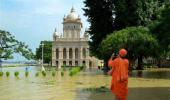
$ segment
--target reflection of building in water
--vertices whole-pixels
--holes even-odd
[[[62,35],[57,32],[56,29],[53,35],[52,50],[52,65],[60,68],[62,65],[67,66],[82,66],[91,67],[98,66],[98,61],[96,58],[92,57],[89,56],[89,47],[88,43],[89,37],[86,31],[85,32],[83,36],[84,37],[80,37],[81,30],[83,25],[82,24],[81,19],[76,13],[74,8],[72,8],[70,12],[67,16],[64,16],[63,21],[63,33]]]

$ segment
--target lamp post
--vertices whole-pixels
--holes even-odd
[[[42,64],[41,71],[45,71],[45,69],[43,65],[44,59],[43,60],[44,53],[43,52],[44,46],[43,42],[41,43],[42,49]]]
[[[1,73],[2,71],[2,64],[1,55],[0,57],[0,63]],[[2,44],[2,35],[0,33],[0,44]]]
[[[1,71],[0,72],[2,72],[2,61],[0,57],[0,65]]]

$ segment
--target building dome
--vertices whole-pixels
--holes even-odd
[[[54,36],[58,36],[59,38],[60,35],[61,34],[57,32],[56,27],[53,35]]]
[[[66,19],[69,20],[73,21],[78,19],[79,17],[76,13],[74,8],[72,7],[71,11],[70,12],[67,16]]]

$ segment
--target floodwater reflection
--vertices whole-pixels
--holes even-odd
[[[11,73],[9,77],[4,76],[0,78],[0,100],[114,100],[114,95],[112,95],[110,91],[104,92],[96,92],[84,91],[85,89],[90,88],[97,88],[103,86],[107,88],[109,91],[111,77],[106,75],[103,75],[101,70],[93,69],[89,70],[85,70],[80,73],[77,75],[70,77],[68,71],[64,71],[64,76],[61,76],[61,72],[60,70],[56,71],[56,76],[54,77],[52,76],[52,72],[56,69],[54,68],[48,68],[46,77],[42,76],[41,74],[37,77],[35,77],[36,71],[40,71],[41,67],[30,67],[29,70],[29,76],[25,78],[25,67],[10,67],[8,68],[3,68],[3,72],[9,71]],[[170,88],[169,72],[167,71],[165,75],[165,73],[161,74],[161,79],[155,79],[159,76],[160,78],[160,72],[153,73],[155,72],[149,71],[142,71],[142,76],[141,74],[139,79],[136,71],[134,71],[131,78],[129,78],[129,91],[128,100],[169,100]],[[13,74],[16,70],[20,72],[19,78],[15,78]],[[156,74],[157,73],[159,74],[158,76],[152,74],[152,73]]]
[[[134,77],[145,78],[149,78],[162,79],[170,79],[170,70],[169,69],[167,70],[160,70],[152,71],[138,70],[140,71],[135,70],[131,72],[130,73],[130,77]]]

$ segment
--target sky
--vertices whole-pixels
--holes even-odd
[[[87,17],[84,16],[84,11],[81,9],[85,7],[84,6],[83,0],[0,0],[0,29],[8,31],[18,40],[26,43],[32,50],[35,53],[36,48],[39,46],[40,41],[45,40],[52,40],[52,37],[55,27],[59,33],[63,33],[62,29],[63,25],[62,26],[63,17],[69,13],[71,8],[74,7],[76,11],[77,14],[79,14],[83,23],[83,27],[82,32],[84,32],[85,28],[89,28],[89,24],[87,21]],[[23,58],[17,55],[15,55],[15,60],[19,60],[23,59]]]

